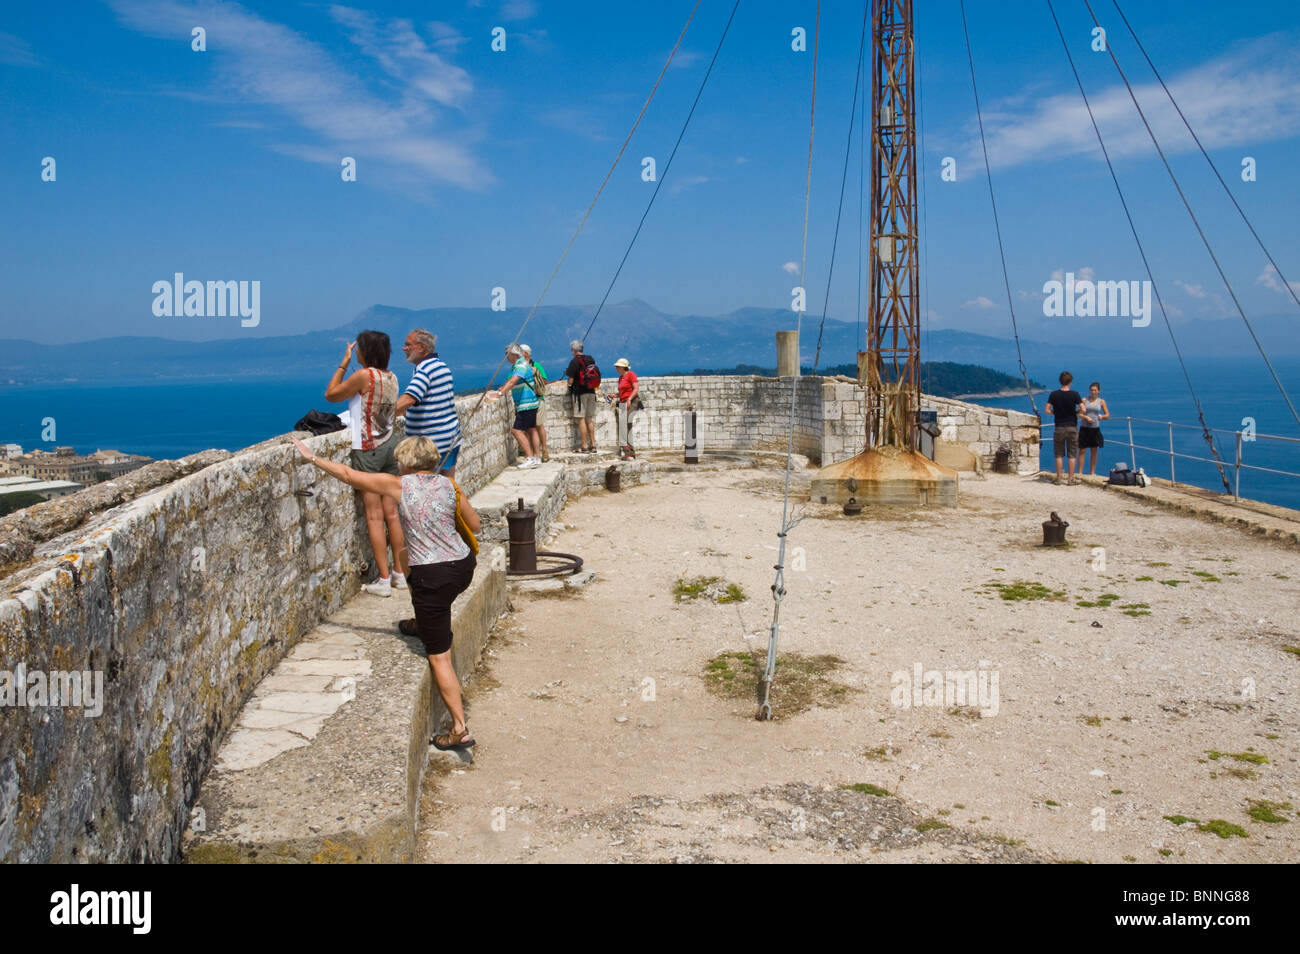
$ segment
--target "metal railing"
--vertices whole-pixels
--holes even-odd
[[[1300,473],[1245,463],[1243,459],[1246,444],[1262,441],[1274,441],[1294,445],[1300,454],[1300,438],[1255,433],[1242,430],[1209,429],[1212,434],[1232,435],[1235,446],[1234,458],[1230,461],[1198,456],[1175,450],[1174,429],[1178,428],[1203,434],[1201,426],[1132,417],[1112,417],[1109,421],[1126,423],[1128,442],[1107,438],[1107,442],[1129,448],[1131,469],[1138,469],[1136,450],[1155,453],[1168,458],[1171,483],[1176,483],[1176,459],[1206,463],[1222,469],[1232,471],[1232,494],[1235,501],[1240,499],[1241,474],[1243,470],[1251,470],[1300,480]],[[1133,423],[1165,427],[1168,435],[1168,447],[1156,447],[1134,442]],[[1055,422],[1043,421],[1041,429],[1053,428]]]

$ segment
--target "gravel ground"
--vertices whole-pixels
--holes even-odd
[[[1300,552],[1238,531],[1177,515],[1093,486],[1059,487],[1035,478],[963,475],[957,509],[844,515],[812,506],[790,534],[780,651],[839,656],[846,663],[834,675],[851,690],[799,714],[782,713],[778,670],[772,722],[755,722],[752,701],[719,697],[706,686],[705,667],[717,653],[766,647],[782,472],[754,469],[664,474],[656,484],[571,500],[551,549],[582,554],[597,578],[581,592],[551,597],[516,595],[470,691],[470,723],[479,742],[474,765],[437,758],[424,793],[421,843],[428,862],[993,861],[1284,862],[1300,854],[1300,803],[1297,739],[1300,656],[1283,648],[1299,646]],[[900,685],[916,668],[985,674],[985,699],[935,699]],[[673,583],[680,577],[717,576],[744,587],[748,602],[673,601]],[[1040,524],[1054,510],[1070,523],[1067,549],[1042,549]],[[809,471],[793,480],[806,499]]]

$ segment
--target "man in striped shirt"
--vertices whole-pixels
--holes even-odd
[[[459,420],[454,401],[454,388],[452,372],[436,353],[436,336],[425,329],[415,329],[408,334],[403,347],[407,362],[417,366],[410,383],[396,405],[396,416],[406,415],[406,436],[425,436],[434,441],[441,455],[440,473],[453,478],[458,459],[461,434]]]

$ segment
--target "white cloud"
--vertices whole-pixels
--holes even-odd
[[[336,5],[329,10],[331,17],[350,32],[349,39],[389,77],[387,85],[397,96],[375,96],[360,78],[347,70],[325,49],[289,27],[262,18],[233,3],[213,2],[203,5],[200,16],[208,34],[208,52],[220,91],[235,102],[272,106],[287,115],[313,142],[279,144],[278,151],[336,166],[342,155],[356,156],[363,169],[368,161],[389,167],[395,178],[426,185],[431,179],[471,188],[491,183],[492,177],[464,145],[465,136],[433,135],[429,131],[448,108],[460,108],[473,88],[468,74],[433,51],[406,20],[380,20],[371,14]],[[187,37],[199,14],[194,7],[176,0],[108,0],[122,22],[130,28],[155,37]]]
[[[1300,59],[1294,56],[1295,39],[1280,34],[1248,41],[1229,52],[1166,79],[1174,97],[1207,149],[1280,140],[1300,134]],[[983,116],[991,166],[1009,167],[1032,161],[1087,155],[1101,161],[1095,133],[1077,89],[1072,84],[1067,92],[1039,99],[1026,108],[1015,110],[1000,105]],[[1089,100],[1111,157],[1154,156],[1152,144],[1124,85],[1116,83],[1099,92],[1089,91]],[[1158,83],[1153,81],[1133,88],[1166,154],[1195,150],[1195,145]],[[977,136],[968,143],[967,154],[978,169],[983,163]]]
[[[371,13],[334,4],[328,9],[332,18],[350,31],[349,40],[403,86],[443,105],[458,106],[472,90],[472,84],[465,70],[450,64],[437,53],[431,51],[415,31],[410,21],[401,19],[384,22]]]
[[[1271,263],[1266,265],[1256,280],[1256,283],[1280,294],[1287,294],[1287,289],[1284,285],[1276,268]],[[1300,294],[1300,281],[1290,281],[1286,283],[1294,291]]]
[[[788,261],[781,266],[785,272],[791,275],[797,275],[799,271],[799,263],[792,261]]]
[[[1095,277],[1095,270],[1089,266],[1085,266],[1072,270],[1076,281],[1092,281]],[[1060,282],[1065,282],[1066,269],[1058,268],[1053,271],[1050,276],[1052,280]]]
[[[697,51],[691,51],[683,49],[678,49],[671,62],[670,68],[679,68],[683,69],[692,67],[702,59],[702,53]]]
[[[433,21],[428,24],[430,34],[433,38],[433,46],[442,51],[450,53],[456,52],[460,47],[469,42],[469,38],[465,36],[453,25],[442,21]]]
[[[1203,299],[1207,296],[1203,285],[1186,283],[1179,280],[1175,279],[1174,284],[1181,289],[1191,297],[1198,299]]]
[[[961,307],[971,309],[984,310],[988,310],[996,307],[996,303],[992,300],[985,296],[978,296],[975,298],[964,302]]]
[[[692,176],[682,176],[674,178],[669,187],[670,194],[679,194],[683,191],[694,186],[706,183],[711,181],[710,177],[701,175],[696,175]]]
[[[532,0],[508,0],[502,6],[498,14],[501,19],[508,22],[529,19],[537,15],[537,4]]]
[[[16,66],[40,66],[40,61],[33,52],[27,42],[18,36],[0,31],[0,63]]]
[[[744,156],[738,156],[735,160],[735,165],[742,165],[748,163],[749,161],[748,157]]]

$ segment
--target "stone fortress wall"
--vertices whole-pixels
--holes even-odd
[[[102,673],[102,713],[91,719],[76,707],[0,705],[0,862],[175,861],[188,814],[222,739],[255,686],[300,639],[358,592],[369,555],[359,503],[350,489],[299,460],[283,436],[252,447],[90,518],[74,530],[38,544],[31,563],[5,579],[0,602],[0,681],[17,671]],[[642,378],[647,409],[634,422],[633,444],[639,449],[681,449],[683,409],[698,411],[700,451],[785,450],[792,386],[796,403],[795,452],[827,465],[860,451],[863,412],[857,385],[839,379],[728,376]],[[479,402],[473,395],[457,399],[466,433],[457,478],[471,495],[517,459],[509,400]],[[1001,442],[1012,441],[1019,461],[1037,466],[1037,430],[1027,416],[935,399],[946,434],[988,457]],[[552,454],[577,447],[561,381],[544,410]],[[347,437],[338,432],[309,441],[317,454],[346,461]],[[600,406],[597,439],[606,450],[616,445],[612,408]]]
[[[632,445],[639,450],[675,450],[683,447],[683,411],[697,411],[697,437],[701,451],[786,450],[788,440],[792,385],[796,390],[794,451],[822,467],[859,454],[865,445],[865,404],[863,388],[845,378],[804,377],[782,378],[737,375],[729,376],[640,377],[641,392],[648,407],[633,416]],[[989,408],[953,399],[923,396],[923,406],[937,409],[942,441],[967,448],[989,469],[1000,446],[1009,445],[1013,468],[1024,474],[1038,471],[1039,427],[1032,414]],[[550,450],[570,451],[578,449],[577,428],[570,422],[565,383],[555,382],[540,418],[547,426]],[[612,407],[598,401],[597,444],[607,448],[617,445],[617,431]]]

